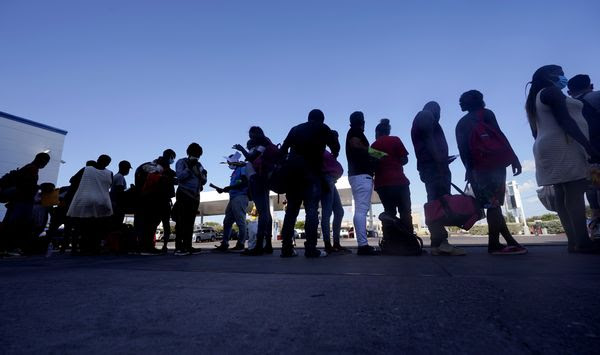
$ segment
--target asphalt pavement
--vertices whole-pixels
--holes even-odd
[[[565,244],[555,240],[545,245],[530,245],[528,256],[490,256],[484,247],[470,246],[466,257],[410,257],[335,255],[317,259],[296,258],[281,259],[277,250],[274,255],[258,257],[208,253],[191,256],[121,256],[75,257],[68,255],[0,259],[0,354],[58,354],[135,353],[158,354],[383,353],[550,354],[597,354],[600,350],[600,256],[567,254]]]

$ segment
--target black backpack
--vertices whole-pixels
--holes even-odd
[[[20,172],[18,168],[13,170],[12,170],[4,175],[0,178],[0,203],[5,203],[9,202],[16,193],[16,187]]]
[[[399,218],[383,212],[379,216],[380,221],[382,222],[383,234],[383,238],[380,243],[381,253],[385,255],[406,256],[417,256],[423,254],[423,242],[421,238],[406,229]]]

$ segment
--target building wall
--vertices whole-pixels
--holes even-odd
[[[50,182],[56,184],[62,157],[65,135],[48,129],[17,121],[4,117],[0,115],[0,176],[14,169],[22,166],[32,161],[36,154],[48,150],[51,157],[49,164],[40,171],[40,177],[39,182]],[[0,218],[4,218],[5,209],[3,205],[0,205]]]

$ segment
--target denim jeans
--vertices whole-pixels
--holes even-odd
[[[257,246],[262,246],[264,240],[268,238],[269,242],[272,238],[272,217],[270,211],[270,204],[269,189],[264,178],[261,177],[257,174],[250,176],[249,185],[249,189],[258,213],[258,226],[256,238],[257,242]]]
[[[322,213],[321,222],[322,233],[324,242],[330,242],[331,228],[333,231],[333,239],[334,243],[339,243],[340,239],[340,235],[341,225],[344,213],[344,212],[339,193],[335,185],[335,179],[331,176],[326,175],[325,178],[328,188],[327,190],[322,191],[321,200]],[[330,222],[332,213],[334,215],[332,228],[330,226]]]
[[[386,213],[392,216],[398,216],[407,232],[414,233],[412,222],[410,192],[409,185],[398,185],[396,186],[385,186],[377,188],[376,190],[384,207]]]
[[[235,222],[239,228],[238,240],[243,242],[246,234],[246,214],[248,206],[248,199],[247,195],[237,195],[239,196],[230,197],[230,200],[226,208],[225,215],[223,222],[223,238],[222,243],[227,244],[230,237],[233,224]]]
[[[293,184],[286,195],[287,205],[283,224],[281,232],[282,236],[282,247],[285,249],[292,248],[294,228],[302,203],[304,203],[305,215],[305,233],[306,237],[305,250],[308,251],[316,249],[318,233],[318,209],[321,196],[321,182],[319,176],[311,174],[298,182],[297,184]]]

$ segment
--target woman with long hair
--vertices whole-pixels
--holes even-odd
[[[533,75],[526,103],[526,110],[534,141],[533,150],[536,166],[536,178],[538,186],[553,186],[556,194],[556,209],[568,239],[568,251],[580,253],[600,253],[600,244],[594,243],[589,237],[586,225],[584,194],[588,184],[588,155],[595,161],[600,161],[600,154],[589,144],[587,123],[582,114],[583,104],[579,101],[565,96],[561,90],[566,87],[567,81],[562,68],[556,65],[547,65],[537,69]]]

